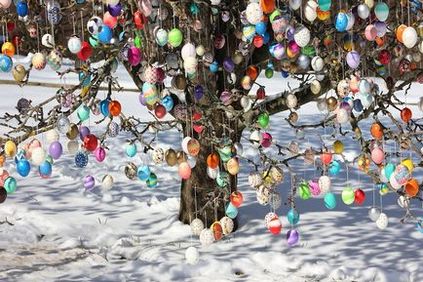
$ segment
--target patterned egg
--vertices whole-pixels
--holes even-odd
[[[190,227],[193,234],[194,235],[199,236],[204,228],[204,224],[201,219],[197,218],[196,218],[191,222]]]
[[[137,172],[138,168],[137,167],[134,163],[130,162],[125,166],[124,171],[125,174],[128,179],[133,180],[137,177]]]
[[[269,174],[270,176],[276,184],[282,183],[284,179],[284,175],[283,171],[280,167],[274,166],[272,166],[269,171]]]
[[[215,241],[215,237],[213,231],[207,228],[205,229],[203,229],[200,234],[200,242],[203,247],[206,247],[210,245]]]
[[[256,188],[260,186],[263,182],[263,179],[260,173],[258,172],[252,172],[248,177],[248,182],[251,187]]]
[[[221,224],[223,234],[226,235],[230,234],[233,231],[234,227],[234,223],[232,219],[226,216],[220,220],[220,226]]]
[[[32,58],[32,62],[31,60],[33,67],[37,70],[41,70],[45,68],[47,61],[46,63],[46,59],[43,53],[37,52]]]
[[[152,155],[152,159],[155,164],[159,164],[163,162],[165,159],[165,153],[163,149],[161,148],[156,148],[155,150],[154,148]]]
[[[47,63],[51,68],[52,70],[56,71],[59,69],[60,69],[62,62],[62,54],[57,50],[55,49],[51,51],[47,57]]]
[[[228,172],[232,175],[234,175],[238,174],[240,168],[238,159],[234,157],[227,162],[227,168]]]
[[[119,134],[120,128],[118,124],[116,122],[112,121],[109,126],[108,131],[108,135],[111,137],[115,137]]]
[[[277,214],[273,212],[268,212],[270,213],[267,213],[264,219],[265,221],[265,227],[268,228],[270,221],[276,218],[278,218]]]

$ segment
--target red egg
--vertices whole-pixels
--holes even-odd
[[[216,241],[220,240],[223,236],[223,230],[221,225],[219,221],[216,221],[211,225],[210,229],[213,231],[214,237]]]
[[[391,59],[391,55],[389,51],[385,49],[386,50],[382,50],[379,54],[379,58],[378,58],[381,64],[386,65],[388,65],[390,63]]]
[[[261,48],[263,45],[264,44],[264,40],[262,36],[258,35],[256,35],[255,37],[254,35],[253,42],[254,46],[257,48]]]
[[[112,116],[118,116],[121,112],[121,103],[116,100],[111,100],[109,104],[109,111]]]
[[[256,93],[256,95],[257,99],[262,100],[260,99],[264,99],[266,94],[265,91],[264,87],[259,87]]]
[[[361,205],[364,203],[366,197],[365,192],[361,189],[356,189],[354,192],[354,197],[355,195],[354,201],[356,204]]]
[[[268,227],[269,231],[273,234],[276,235],[280,234],[280,233],[282,229],[282,224],[279,218],[274,218],[269,222]]]
[[[112,16],[109,12],[106,12],[103,17],[103,23],[112,29],[117,25],[117,18]]]
[[[88,134],[84,139],[84,146],[87,150],[92,152],[97,148],[98,144],[98,140],[96,136],[92,134]]]
[[[166,108],[162,105],[160,104],[155,107],[155,114],[158,119],[162,119],[166,114]]]
[[[243,202],[243,197],[242,193],[238,191],[233,191],[230,196],[230,200],[233,206],[237,207],[237,208],[241,206]]]
[[[139,11],[136,11],[133,16],[134,18],[134,22],[137,29],[143,29],[145,22],[145,18],[143,14]]]
[[[332,160],[332,154],[328,152],[323,152],[325,153],[322,153],[320,157],[323,164],[326,165],[330,164],[330,163]]]
[[[408,108],[406,107],[402,109],[400,115],[402,120],[406,123],[407,123],[411,120],[412,116],[412,111]]]

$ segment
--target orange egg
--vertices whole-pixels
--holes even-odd
[[[404,30],[408,27],[404,24],[401,24],[396,30],[396,37],[399,42],[403,43],[403,34]]]
[[[264,13],[269,14],[273,12],[276,8],[275,0],[260,0],[260,6],[262,10]]]
[[[4,164],[5,160],[5,156],[4,155],[0,155],[0,166],[1,168]]]
[[[419,191],[419,186],[418,181],[414,178],[413,178],[409,180],[408,181],[405,185],[405,190],[408,195],[412,197],[416,196]]]
[[[216,169],[218,167],[220,159],[219,158],[219,157],[217,153],[212,153],[208,155],[207,159],[207,163],[208,167],[213,168],[211,169]]]
[[[13,44],[14,43],[9,42],[5,42],[2,46],[2,53],[10,57],[14,56],[15,52],[15,48]]]
[[[375,41],[379,47],[382,47],[385,43],[384,37],[377,37],[376,36]]]
[[[380,140],[383,136],[383,130],[382,125],[376,122],[372,124],[370,131],[371,134],[375,139]]]
[[[330,14],[330,10],[328,11],[323,11],[319,9],[321,8],[317,7],[317,18],[322,21],[325,21],[330,18],[331,12]]]
[[[221,225],[219,221],[215,221],[211,226],[210,228],[212,231],[214,235],[214,237],[216,241],[221,239],[223,236],[223,230]]]
[[[121,104],[116,100],[112,100],[109,104],[109,111],[112,116],[118,116],[121,112]]]
[[[259,69],[258,67],[254,65],[250,65],[250,67],[249,65],[246,71],[246,75],[250,77],[253,82],[258,77],[259,73]]]

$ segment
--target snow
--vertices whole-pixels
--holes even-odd
[[[124,163],[131,161],[139,166],[144,160],[138,157],[131,159],[124,154],[124,145],[128,135],[123,134],[108,141],[110,149],[104,164],[92,160],[85,169],[77,169],[73,164],[73,157],[68,153],[54,164],[52,178],[42,180],[34,170],[28,178],[18,176],[11,160],[5,166],[18,181],[18,190],[0,205],[0,261],[0,280],[15,281],[190,281],[423,281],[423,234],[417,232],[412,224],[402,224],[398,221],[403,215],[397,204],[395,195],[389,194],[383,198],[383,209],[389,218],[389,227],[381,232],[367,216],[368,209],[372,204],[372,182],[355,169],[349,171],[349,185],[365,189],[367,197],[363,206],[346,206],[338,199],[336,210],[330,211],[324,207],[322,199],[297,200],[297,208],[301,215],[299,224],[300,244],[294,247],[287,246],[285,235],[290,227],[285,215],[290,207],[283,205],[277,211],[283,223],[282,235],[271,235],[264,227],[264,217],[270,208],[258,205],[254,192],[247,183],[248,174],[253,168],[243,161],[239,179],[239,187],[246,201],[240,209],[239,218],[240,227],[235,233],[208,247],[201,247],[199,240],[191,235],[190,227],[179,222],[177,216],[179,208],[179,178],[175,169],[162,165],[153,166],[153,171],[159,176],[158,188],[147,188],[144,182],[127,180],[123,172]],[[29,98],[36,103],[52,94],[56,89],[39,87],[20,87],[13,85],[2,85],[0,113],[13,111],[17,100],[21,97]],[[283,120],[288,113],[282,113],[271,117],[271,133],[278,142],[285,145],[295,138],[295,133]],[[145,108],[139,105],[137,93],[124,91],[113,95],[121,101],[124,112],[150,118]],[[322,119],[323,115],[317,111],[315,103],[309,103],[299,111],[300,122],[309,123]],[[158,134],[156,143],[165,148],[180,144],[181,138],[176,130]],[[315,168],[296,161],[294,168],[298,176],[309,179],[316,174]],[[57,77],[49,70],[31,73],[31,81],[57,81]],[[286,80],[280,78],[270,82],[261,77],[268,93],[281,92],[280,85],[286,85]],[[185,252],[191,245],[199,249],[199,261],[195,266],[185,262]],[[341,174],[332,179],[334,191],[338,197],[346,182],[346,171],[344,166]],[[316,146],[321,142],[314,132],[306,130],[306,139],[299,142],[302,149],[309,144]],[[89,174],[95,176],[96,186],[93,192],[85,192],[82,183],[83,177]],[[107,192],[101,191],[101,179],[106,174],[111,174],[115,181],[113,189]],[[348,159],[356,157],[358,145],[345,139]],[[126,88],[135,88],[124,70],[120,67],[117,72]],[[279,188],[284,203],[290,188],[289,176]],[[418,85],[412,87],[412,96],[407,98],[408,103],[417,101],[420,95]],[[412,210],[422,217],[422,207],[413,202]],[[254,157],[254,149],[245,145],[245,156]],[[76,83],[77,77],[71,74],[66,79],[67,83]],[[11,79],[11,74],[1,74],[0,79]],[[415,176],[421,179],[422,171],[417,171]],[[414,113],[421,116],[416,107],[412,106]],[[101,127],[93,128],[96,133],[101,132]],[[320,130],[320,134],[328,134],[327,130]],[[94,119],[86,122],[92,126]],[[46,142],[43,135],[39,139]]]

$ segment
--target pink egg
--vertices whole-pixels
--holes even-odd
[[[128,62],[133,66],[135,66],[139,64],[141,60],[142,56],[141,54],[141,50],[134,46],[132,46],[128,51]]]
[[[353,93],[357,93],[359,90],[359,80],[360,80],[359,78],[355,76],[351,76],[349,84],[350,89]]]
[[[265,148],[267,148],[271,146],[272,142],[272,137],[270,133],[264,132],[263,134],[262,132],[262,136],[261,145]]]
[[[104,148],[100,147],[97,147],[94,151],[94,153],[95,157],[98,162],[103,162],[106,156],[106,152]]]
[[[117,24],[117,18],[112,16],[109,12],[106,12],[103,17],[103,23],[109,27],[113,29]]]
[[[384,159],[385,155],[384,156],[384,151],[380,148],[376,146],[371,152],[371,158],[374,163],[378,165],[382,163]]]
[[[4,182],[9,176],[9,175],[8,171],[7,171],[3,169],[1,169],[0,174],[0,186],[4,186]]]
[[[367,40],[370,41],[374,41],[377,35],[377,30],[375,26],[371,24],[367,26],[364,33]]]
[[[178,171],[181,178],[185,180],[190,178],[191,174],[191,168],[187,162],[183,162],[179,164],[179,166]]]

